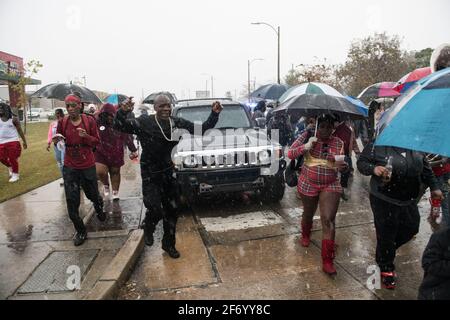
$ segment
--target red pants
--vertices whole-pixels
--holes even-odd
[[[10,142],[2,144],[0,144],[0,162],[4,164],[4,165],[8,167],[12,167],[12,172],[14,173],[18,173],[19,171],[19,167],[18,158],[20,157],[21,153],[21,147],[20,142],[16,141],[14,142]]]

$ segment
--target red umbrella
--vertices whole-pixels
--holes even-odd
[[[372,85],[366,88],[359,94],[357,98],[361,100],[365,99],[369,100],[378,98],[391,97],[396,97],[401,96],[399,92],[393,89],[396,85],[396,83],[394,82],[381,82]]]
[[[420,68],[413,71],[409,73],[404,76],[399,80],[394,88],[397,92],[403,93],[407,91],[415,82],[431,74],[431,68],[429,67],[423,67],[425,68]]]

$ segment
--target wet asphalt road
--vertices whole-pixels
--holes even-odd
[[[368,279],[374,273],[370,270],[375,264],[375,231],[368,196],[368,178],[355,173],[351,181],[349,202],[341,201],[336,221],[337,256],[335,262],[338,272],[336,277],[326,276],[321,270],[321,226],[318,212],[315,217],[311,244],[310,248],[303,248],[298,243],[300,235],[299,222],[302,212],[301,201],[297,198],[295,189],[287,187],[285,196],[279,204],[264,204],[262,200],[254,196],[217,197],[205,200],[184,213],[179,220],[177,234],[177,246],[182,258],[173,261],[160,247],[162,232],[162,222],[158,226],[154,246],[145,248],[128,282],[121,289],[119,299],[415,299],[423,274],[420,262],[421,256],[431,234],[430,226],[426,220],[429,210],[427,199],[423,199],[420,204],[422,220],[419,234],[413,240],[398,251],[396,263],[399,278],[397,289],[393,291],[368,287]]]

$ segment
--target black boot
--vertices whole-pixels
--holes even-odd
[[[144,221],[142,225],[142,229],[144,230],[144,240],[146,245],[148,246],[152,246],[154,242],[154,239],[153,234],[155,230],[155,226],[151,223],[148,223]]]
[[[162,249],[168,253],[170,257],[176,259],[180,257],[180,253],[176,250],[175,245],[176,240],[175,235],[175,230],[173,229],[169,231],[165,229],[164,235],[162,241]]]
[[[87,237],[87,233],[85,229],[84,231],[77,231],[77,232],[74,237],[73,240],[75,246],[79,246],[83,244],[85,241]]]
[[[96,210],[97,217],[99,221],[103,222],[105,221],[107,217],[106,214],[103,209],[103,199],[96,204],[94,204],[95,212]]]
[[[176,259],[180,257],[180,253],[177,250],[174,245],[167,245],[163,244],[162,247],[163,250],[167,252],[170,257]]]

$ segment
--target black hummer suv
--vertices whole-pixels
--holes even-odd
[[[190,203],[194,202],[198,197],[210,194],[226,192],[256,191],[260,193],[263,199],[272,202],[280,201],[283,197],[285,188],[284,171],[286,164],[282,154],[282,147],[277,143],[269,140],[266,131],[258,128],[252,120],[249,112],[244,105],[229,99],[220,99],[223,108],[218,121],[214,129],[206,131],[204,135],[193,136],[188,133],[183,135],[179,143],[172,153],[172,158],[175,164],[177,180],[180,188],[181,196]],[[211,111],[211,105],[214,100],[180,100],[173,109],[173,116],[180,117],[200,124],[207,119]]]

